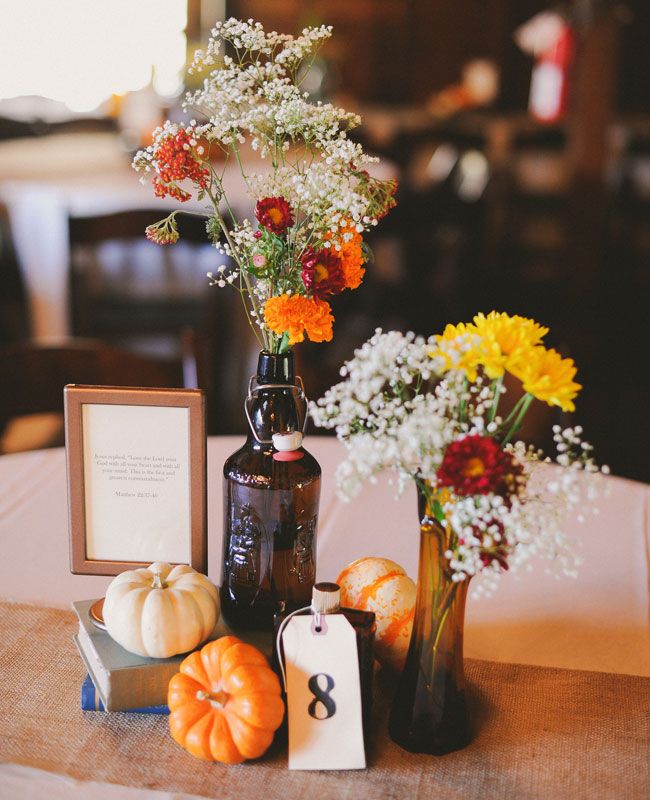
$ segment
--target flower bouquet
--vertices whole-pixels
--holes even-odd
[[[361,122],[358,116],[328,104],[312,103],[300,84],[319,47],[331,34],[331,27],[306,28],[299,37],[264,31],[262,24],[231,19],[216,24],[205,51],[197,51],[190,71],[207,73],[202,88],[186,96],[184,109],[197,117],[185,125],[168,122],[154,131],[152,145],[136,154],[133,164],[145,182],[151,176],[157,197],[169,196],[183,203],[193,198],[206,202],[207,234],[226,261],[207,277],[218,287],[232,286],[240,293],[250,322],[261,346],[270,353],[280,353],[306,337],[315,343],[331,340],[333,319],[329,301],[334,295],[359,286],[372,253],[361,237],[394,205],[395,181],[373,178],[367,169],[374,160],[346,135]],[[230,162],[237,164],[254,208],[255,220],[239,218],[224,186],[224,173]],[[146,230],[149,240],[172,245],[179,237],[175,212]]]
[[[464,746],[469,735],[463,690],[462,639],[464,606],[469,579],[481,573],[492,584],[506,570],[516,568],[533,556],[555,557],[566,573],[575,574],[576,560],[561,526],[570,511],[578,509],[580,517],[598,489],[587,476],[599,471],[592,457],[592,446],[581,439],[581,427],[552,428],[558,452],[554,469],[540,451],[514,439],[533,400],[571,412],[579,389],[574,362],[542,344],[548,330],[530,319],[494,312],[475,316],[472,323],[447,326],[442,334],[423,339],[410,334],[377,332],[340,371],[344,379],[310,408],[317,424],[334,429],[349,451],[336,479],[342,496],[351,497],[385,468],[395,471],[400,489],[413,479],[418,487],[421,534],[418,592],[411,645],[391,716],[391,736],[404,747],[421,752],[442,753]],[[506,372],[521,383],[522,392],[505,417],[499,414]]]
[[[314,458],[301,447],[306,405],[301,383],[296,385],[291,346],[307,338],[314,342],[331,341],[334,332],[330,298],[361,284],[371,252],[362,237],[394,204],[395,182],[374,178],[368,170],[374,160],[347,136],[361,119],[329,104],[313,103],[300,86],[316,51],[331,34],[331,27],[306,28],[299,37],[264,31],[260,23],[230,19],[215,26],[205,51],[196,52],[191,71],[206,73],[202,88],[186,96],[184,108],[197,117],[185,125],[168,122],[154,132],[152,144],[135,155],[134,166],[144,181],[151,177],[156,196],[205,203],[207,234],[225,261],[207,276],[214,286],[234,288],[242,298],[248,319],[262,349],[244,406],[250,429],[246,443],[226,461],[224,567],[221,583],[222,612],[231,624],[271,630],[276,608],[292,610],[308,603],[315,576],[316,536],[321,469]],[[239,214],[224,184],[229,165],[236,165],[254,210],[254,220]],[[178,241],[177,210],[147,230],[148,239],[165,245]]]

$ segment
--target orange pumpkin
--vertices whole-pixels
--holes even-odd
[[[413,624],[416,588],[415,584],[400,565],[386,558],[366,557],[353,562],[345,568],[337,578],[337,582],[341,588],[341,605],[374,612],[376,617],[375,654],[378,661],[383,664],[399,671],[403,668],[410,640]]]
[[[180,665],[180,672],[173,676],[168,687],[169,722],[171,734],[175,741],[193,755],[206,760],[234,764],[260,757],[270,746],[275,731],[280,725],[285,715],[279,680],[260,651],[232,636],[225,636],[208,644],[186,657]]]

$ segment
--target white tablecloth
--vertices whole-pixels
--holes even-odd
[[[568,524],[584,560],[576,579],[554,577],[546,572],[547,562],[536,563],[531,573],[505,575],[497,591],[490,597],[470,597],[467,610],[465,655],[490,660],[644,675],[650,676],[650,592],[649,569],[650,547],[650,486],[609,477],[610,492],[599,515],[581,525],[575,521]],[[69,570],[65,452],[59,449],[0,457],[0,597],[67,608],[72,600],[101,596],[111,578],[72,575]],[[354,503],[343,503],[335,494],[334,470],[344,451],[336,439],[313,437],[306,443],[324,468],[319,525],[317,579],[333,581],[348,562],[366,555],[388,556],[402,565],[416,579],[419,536],[414,489],[395,501],[392,488],[383,483],[367,487]],[[242,442],[233,436],[208,440],[208,506],[209,576],[220,583],[222,539],[222,466],[227,456]]]

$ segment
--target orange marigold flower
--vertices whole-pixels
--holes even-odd
[[[326,301],[297,295],[282,294],[268,299],[264,308],[264,315],[266,323],[273,332],[281,337],[286,331],[289,335],[289,345],[304,341],[305,335],[313,342],[331,341],[333,334],[332,326],[334,319],[329,305]]]
[[[348,221],[337,235],[340,241],[340,249],[337,253],[341,260],[341,265],[345,282],[345,288],[356,289],[361,283],[365,273],[363,266],[364,262],[364,257],[361,245],[362,241],[362,236],[356,229],[354,223]],[[332,238],[332,234],[329,234],[327,238]]]

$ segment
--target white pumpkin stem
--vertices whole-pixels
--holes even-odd
[[[159,573],[155,573],[153,577],[152,588],[157,589],[162,589],[167,588],[161,577]]]
[[[204,690],[198,690],[196,693],[196,700],[203,701],[207,700],[213,707],[224,708],[229,696],[226,692],[222,691],[213,694]]]

